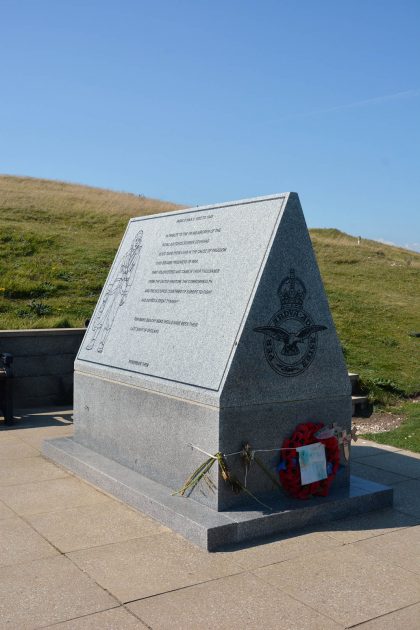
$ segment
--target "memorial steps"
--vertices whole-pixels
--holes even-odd
[[[349,372],[349,376],[352,388],[352,417],[370,417],[373,411],[373,405],[369,401],[368,396],[364,395],[361,391],[359,380],[359,374],[351,372]]]

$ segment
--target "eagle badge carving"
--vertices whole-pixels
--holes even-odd
[[[306,294],[305,284],[295,275],[295,269],[290,269],[289,276],[284,279],[279,286],[278,293],[280,299],[281,309],[271,319],[266,326],[256,327],[253,331],[264,334],[264,350],[267,361],[273,370],[284,376],[295,376],[306,370],[313,360],[316,354],[318,339],[318,333],[328,328],[323,325],[315,324],[303,307]]]

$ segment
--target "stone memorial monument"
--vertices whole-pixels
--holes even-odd
[[[336,433],[348,455],[351,424],[351,395],[349,378],[297,194],[289,193],[131,219],[75,361],[75,437],[45,441],[44,454],[92,482],[161,521],[198,544],[208,549],[391,504],[391,489],[350,476],[350,461],[341,454],[341,465],[324,455],[324,446],[301,452],[283,446],[300,425]],[[297,457],[301,468],[310,472],[297,483],[304,492],[321,487],[326,490],[305,500],[287,492],[279,481],[287,473],[295,474]],[[216,462],[193,488],[191,484],[184,496],[174,494],[204,461]],[[314,458],[321,458],[321,474]],[[281,459],[288,450],[294,458]],[[319,480],[328,476],[328,487]]]

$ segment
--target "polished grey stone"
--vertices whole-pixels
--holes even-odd
[[[305,420],[317,418],[328,424],[334,422],[346,426],[351,413],[350,397],[322,400],[315,400],[230,407],[221,409],[151,392],[80,374],[76,374],[76,399],[79,407],[84,406],[84,413],[75,416],[75,440],[80,443],[174,490],[182,486],[186,479],[207,457],[187,444],[191,443],[212,454],[220,450],[227,454],[240,450],[244,442],[249,442],[253,448],[280,448],[284,438],[292,433],[297,424]],[[191,495],[194,499],[215,509],[226,509],[243,501],[243,496],[234,494],[227,488],[222,479],[218,480],[215,465],[211,473],[213,482],[218,485],[218,493],[213,493],[203,484]],[[255,465],[248,479],[250,492],[265,493],[272,489],[272,483]],[[264,463],[274,471],[278,461],[278,452],[258,454]],[[238,458],[228,460],[233,473],[243,480],[244,470]],[[341,469],[337,482],[345,485],[348,481],[348,467]],[[110,402],[120,410],[118,419],[108,411]]]
[[[235,494],[226,486],[215,464],[209,476],[214,488],[201,482],[187,499],[172,498],[169,507],[166,500],[206,458],[205,453],[235,453],[248,442],[275,475],[282,442],[291,435],[298,424],[312,421],[336,425],[351,430],[351,385],[297,194],[284,194],[131,219],[75,362],[74,446],[87,449],[87,456],[104,458],[89,471],[93,481],[103,467],[111,472],[106,483],[124,493],[128,474],[130,486],[137,487],[139,477],[144,496],[166,495],[160,502],[171,515],[174,528],[201,542],[205,530],[205,547],[231,541],[231,519],[236,522],[234,539],[269,534],[286,523],[311,522],[312,516],[298,504],[290,506],[295,516],[285,515],[283,503],[267,518],[244,519],[232,511],[245,509],[250,498],[245,493]],[[350,467],[343,461],[333,485],[340,496],[333,505],[324,499],[317,500],[311,513],[322,519],[328,511],[334,517],[342,514],[341,499],[349,494]],[[264,501],[276,500],[278,489],[255,464],[247,476],[247,489]],[[239,457],[227,458],[233,474],[244,483],[245,471]],[[62,463],[75,464],[65,448],[47,446],[45,452],[50,456],[59,449]],[[198,512],[205,521],[201,526],[194,520]]]
[[[287,531],[386,507],[392,505],[392,489],[352,476],[349,487],[335,486],[327,498],[314,498],[308,501],[290,499],[280,493],[264,496],[268,508],[263,508],[255,502],[250,502],[245,506],[233,510],[217,511],[190,499],[172,495],[171,489],[155,482],[77,443],[71,437],[44,441],[43,453],[49,458],[132,506],[160,521],[196,544],[209,550],[214,550],[222,546],[260,538]]]
[[[312,420],[328,423],[335,422],[349,431],[351,422],[350,383],[297,194],[282,195],[131,220],[76,361],[75,386],[75,441],[159,483],[176,490],[203,460],[203,454],[188,447],[189,442],[209,453],[239,451],[246,440],[255,448],[278,448],[300,422]],[[287,342],[274,342],[277,365],[267,359],[269,336],[255,329],[266,329],[275,314],[282,317],[288,312],[284,325],[298,334],[305,318],[322,328],[311,341],[289,341],[289,357],[285,350]],[[200,282],[208,279],[203,269],[219,269],[212,279],[210,295],[180,295],[178,303],[169,305],[144,302],[173,284],[156,284],[157,280],[184,280],[183,269],[187,279]],[[239,505],[244,499],[227,491],[215,468],[211,476],[219,491],[212,493],[202,487],[191,498],[217,510]],[[112,321],[103,320],[119,275],[124,276],[130,254],[136,271]],[[249,480],[251,492],[265,494],[273,485],[257,470]],[[198,254],[181,255],[187,245],[172,246],[179,241],[209,240],[205,245],[188,244]],[[298,305],[290,307],[290,287],[294,283]],[[160,319],[162,323],[139,324],[138,319]],[[163,322],[197,322],[196,328]],[[341,474],[337,484],[348,484],[348,474]],[[285,370],[296,365],[299,373],[291,376]],[[299,358],[312,358],[305,369]],[[159,331],[153,334],[142,329]]]
[[[148,389],[214,406],[232,406],[350,395],[350,382],[298,197],[295,193],[286,194],[134,219],[130,223],[77,357],[75,370]],[[317,325],[326,326],[318,333],[311,365],[296,376],[286,377],[272,369],[265,356],[264,339],[268,336],[254,329],[268,325],[273,315],[282,310],[280,284],[290,275],[291,270],[295,271],[297,287],[306,289],[301,306]],[[209,234],[206,249],[227,249],[222,253],[193,254],[199,258],[194,265],[176,265],[186,258],[179,258],[179,247],[174,249],[173,264],[163,271],[174,274],[154,276],[167,252],[164,246],[180,222],[192,219],[193,232],[220,230],[218,234]],[[187,279],[202,281],[209,279],[204,271],[214,267],[218,272],[212,280],[210,295],[182,295],[177,304],[152,305],[141,300],[148,300],[150,281]],[[113,320],[102,321],[115,281],[115,277],[139,232],[143,233],[134,279],[124,295]],[[282,354],[282,360],[289,363],[302,342],[290,349],[291,357]],[[196,220],[208,216],[210,223]],[[106,325],[110,328],[107,338],[104,332]],[[152,334],[142,329],[159,331]]]
[[[287,194],[275,197],[142,217],[131,220],[105,285],[77,358],[78,362],[92,363],[215,391],[219,390],[229,361],[239,337],[243,319],[263,268],[267,251],[287,201]],[[114,299],[115,294],[120,300],[116,303]]]

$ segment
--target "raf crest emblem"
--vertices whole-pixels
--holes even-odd
[[[314,359],[316,352],[319,332],[326,330],[326,326],[314,324],[311,318],[303,309],[303,305],[306,294],[306,288],[302,281],[296,277],[294,269],[290,269],[289,276],[282,281],[278,290],[281,308],[271,319],[266,326],[254,328],[254,331],[264,334],[264,350],[267,361],[273,370],[284,376],[295,376],[304,371]]]

